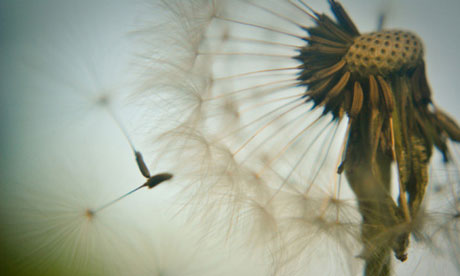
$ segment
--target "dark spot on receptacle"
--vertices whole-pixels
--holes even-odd
[[[396,55],[396,52],[395,51],[391,51],[391,55],[394,56]]]
[[[369,37],[366,39],[367,42],[371,42],[372,40],[373,39]]]
[[[375,52],[375,48],[373,47],[371,47],[370,50],[371,52]]]
[[[384,45],[387,46],[391,45],[390,44],[390,42],[389,41],[385,41]]]
[[[378,40],[374,40],[374,44],[378,44],[377,45],[381,42]]]
[[[381,49],[381,53],[384,54],[386,53],[385,49]]]
[[[400,37],[398,35],[396,38],[396,41],[400,41]]]
[[[400,47],[399,43],[396,43],[395,46],[395,48],[399,48]]]
[[[404,39],[405,38],[408,38],[408,34],[406,33],[407,34],[403,34]]]
[[[364,61],[368,62],[369,61],[369,57],[365,56],[367,57],[364,57]]]

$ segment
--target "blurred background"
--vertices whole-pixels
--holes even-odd
[[[148,14],[154,20],[162,17],[162,10],[149,9],[151,0],[140,1],[104,0],[93,1],[31,0],[1,0],[0,5],[0,169],[0,275],[267,275],[262,258],[253,252],[247,252],[214,236],[205,235],[205,229],[178,213],[182,205],[175,200],[177,185],[161,185],[153,190],[138,192],[92,218],[85,217],[85,210],[97,207],[142,184],[145,180],[139,173],[127,140],[104,105],[106,99],[149,166],[155,158],[151,149],[153,127],[144,110],[158,108],[146,102],[140,105],[138,96],[134,96],[143,82],[142,59],[146,44],[138,42]],[[387,28],[402,28],[416,32],[425,41],[427,72],[435,102],[455,118],[460,120],[458,77],[460,35],[459,0],[445,0],[437,2],[425,0],[378,1],[342,0],[343,4],[363,33],[376,28],[378,14],[384,12],[387,17]],[[307,2],[318,11],[329,11],[326,1],[312,0]],[[413,275],[414,267],[397,267],[397,275]],[[454,275],[452,268],[446,268],[445,273]]]

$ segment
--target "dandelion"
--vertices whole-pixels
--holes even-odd
[[[460,270],[458,153],[454,143],[459,140],[459,126],[433,102],[427,76],[432,63],[419,35],[399,29],[384,29],[395,16],[379,15],[377,31],[367,32],[353,9],[336,1],[270,0],[263,1],[189,0],[155,0],[150,7],[140,3],[141,13],[131,14],[136,5],[98,2],[68,4],[69,16],[49,15],[49,25],[37,20],[25,43],[6,43],[6,58],[25,61],[20,67],[15,61],[3,71],[6,78],[0,83],[14,92],[9,95],[19,108],[8,108],[6,119],[11,126],[2,145],[1,183],[0,271],[4,274],[45,275],[303,275],[308,274],[369,275],[451,273]],[[148,19],[127,37],[139,38],[146,51],[135,61],[143,66],[138,71],[122,62],[134,47],[125,43],[128,38],[114,39],[113,34],[126,31],[140,14]],[[62,26],[62,17],[71,20],[83,13],[88,27],[79,35]],[[48,42],[43,48],[29,38],[33,34]],[[125,96],[137,89],[139,104]],[[68,51],[56,50],[64,38]],[[171,227],[173,218],[186,226]],[[21,82],[13,82],[12,72],[21,77]],[[66,165],[65,160],[80,161]],[[44,35],[42,29],[54,30]],[[120,51],[110,51],[115,44]],[[35,17],[21,16],[22,21]]]
[[[435,148],[441,153],[445,162],[450,162],[453,156],[449,149],[448,140],[459,142],[459,128],[455,122],[433,103],[426,73],[422,40],[412,32],[398,29],[361,33],[340,2],[327,0],[333,16],[317,12],[304,1],[232,1],[192,1],[193,10],[201,4],[203,13],[184,13],[181,4],[164,4],[171,15],[182,15],[177,23],[188,36],[182,36],[178,44],[193,47],[186,62],[174,59],[174,52],[152,53],[150,61],[155,71],[151,71],[146,89],[158,102],[173,95],[180,100],[189,100],[182,111],[173,99],[173,112],[161,119],[165,124],[170,116],[181,115],[169,123],[174,127],[164,132],[156,142],[164,162],[171,160],[170,170],[189,183],[186,188],[204,205],[211,203],[214,211],[229,218],[230,232],[240,225],[251,224],[246,220],[249,209],[260,226],[256,231],[280,246],[277,269],[281,269],[312,246],[308,233],[331,233],[329,237],[338,244],[347,264],[357,263],[356,256],[364,260],[364,275],[389,275],[393,272],[391,250],[400,261],[405,261],[411,233],[416,236],[425,227],[423,202],[429,179],[428,168]],[[355,196],[359,214],[345,211],[347,205],[330,203],[350,202]],[[169,85],[156,82],[164,74],[182,80]],[[193,164],[180,163],[174,168],[174,159],[187,160],[192,158]],[[352,275],[355,265],[344,265]],[[335,215],[331,215],[330,206],[335,206]],[[199,209],[208,217],[210,212]],[[270,236],[269,232],[283,234]],[[347,182],[350,190],[341,182]]]

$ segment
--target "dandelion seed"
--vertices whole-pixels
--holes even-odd
[[[155,187],[161,183],[170,179],[174,176],[173,175],[168,173],[160,173],[162,174],[157,174],[153,176],[149,176],[147,179],[146,183],[145,183],[131,191],[95,209],[88,209],[84,212],[90,219],[95,216],[95,214],[110,206],[131,194],[142,188],[147,187],[151,189]]]
[[[95,212],[91,210],[91,205],[100,201],[100,191],[107,189],[107,183],[97,181],[98,177],[83,169],[79,169],[78,176],[68,169],[54,170],[60,166],[52,165],[55,174],[45,174],[50,170],[43,161],[38,168],[31,168],[35,173],[33,178],[26,176],[17,181],[13,181],[2,178],[3,183],[14,184],[15,188],[1,187],[6,193],[2,193],[2,217],[5,221],[0,230],[2,234],[1,246],[10,250],[7,261],[2,263],[10,275],[82,275],[86,274],[99,275],[121,275],[125,273],[144,273],[146,269],[146,264],[140,261],[139,245],[137,241],[133,241],[125,234],[136,235],[139,230],[135,228],[133,222],[124,221],[127,216],[119,209],[112,213],[95,216]],[[112,180],[111,187],[120,185]],[[89,189],[86,183],[91,183],[93,187]],[[113,259],[118,259],[117,264],[112,263]]]

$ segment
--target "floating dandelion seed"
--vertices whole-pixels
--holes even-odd
[[[53,66],[47,74],[55,77],[55,82],[65,87],[65,92],[70,93],[78,97],[78,101],[83,99],[86,109],[94,111],[95,110],[104,112],[113,122],[118,128],[121,133],[126,139],[135,157],[136,163],[141,173],[148,180],[144,184],[126,194],[95,209],[87,209],[84,214],[91,220],[96,214],[96,213],[140,189],[144,187],[152,188],[164,181],[171,179],[172,175],[168,173],[161,173],[152,176],[148,168],[140,151],[135,147],[133,139],[130,136],[127,129],[122,120],[116,111],[117,105],[120,97],[123,91],[127,90],[126,83],[115,85],[112,82],[116,78],[114,72],[101,71],[100,68],[94,67],[94,61],[84,57],[78,61],[84,63],[84,75],[78,76],[82,81],[76,81],[73,79],[69,79],[67,75],[72,75],[68,72],[64,72],[61,68],[58,72]],[[32,63],[34,69],[41,68],[43,64],[47,64],[48,61],[42,61],[38,64]],[[84,76],[89,73],[88,78],[90,79],[90,83],[83,82]],[[113,76],[107,79],[112,83],[109,84],[105,82],[108,80],[103,78],[108,75]],[[38,74],[44,74],[40,70]],[[120,82],[127,82],[125,80]]]
[[[118,185],[115,180],[106,183],[98,181],[100,176],[95,175],[81,167],[77,176],[72,170],[79,167],[62,168],[58,165],[42,162],[39,167],[33,169],[34,177],[23,177],[19,180],[13,181],[2,180],[15,186],[14,193],[10,188],[2,187],[8,193],[2,193],[2,207],[1,216],[4,221],[0,230],[2,237],[0,241],[2,248],[9,250],[6,260],[2,258],[2,265],[1,272],[8,275],[116,275],[145,273],[147,265],[140,261],[139,244],[128,236],[138,234],[139,229],[133,226],[133,221],[125,220],[127,216],[123,210],[118,209],[96,217],[87,209],[93,204],[101,201],[101,191],[106,191],[109,195],[112,188]],[[56,171],[53,175],[41,173],[48,170],[49,165]],[[85,183],[91,183],[91,188]],[[113,263],[114,258],[117,262]]]
[[[106,95],[102,95],[96,99],[96,104],[106,109],[109,114],[127,140],[130,147],[134,154],[137,166],[142,175],[148,180],[145,183],[125,194],[95,209],[87,209],[85,212],[86,216],[90,219],[94,217],[97,213],[119,201],[129,195],[144,187],[151,189],[163,182],[171,179],[173,175],[169,173],[164,173],[156,174],[152,176],[143,158],[143,155],[136,148],[126,129],[110,105],[110,98]]]

